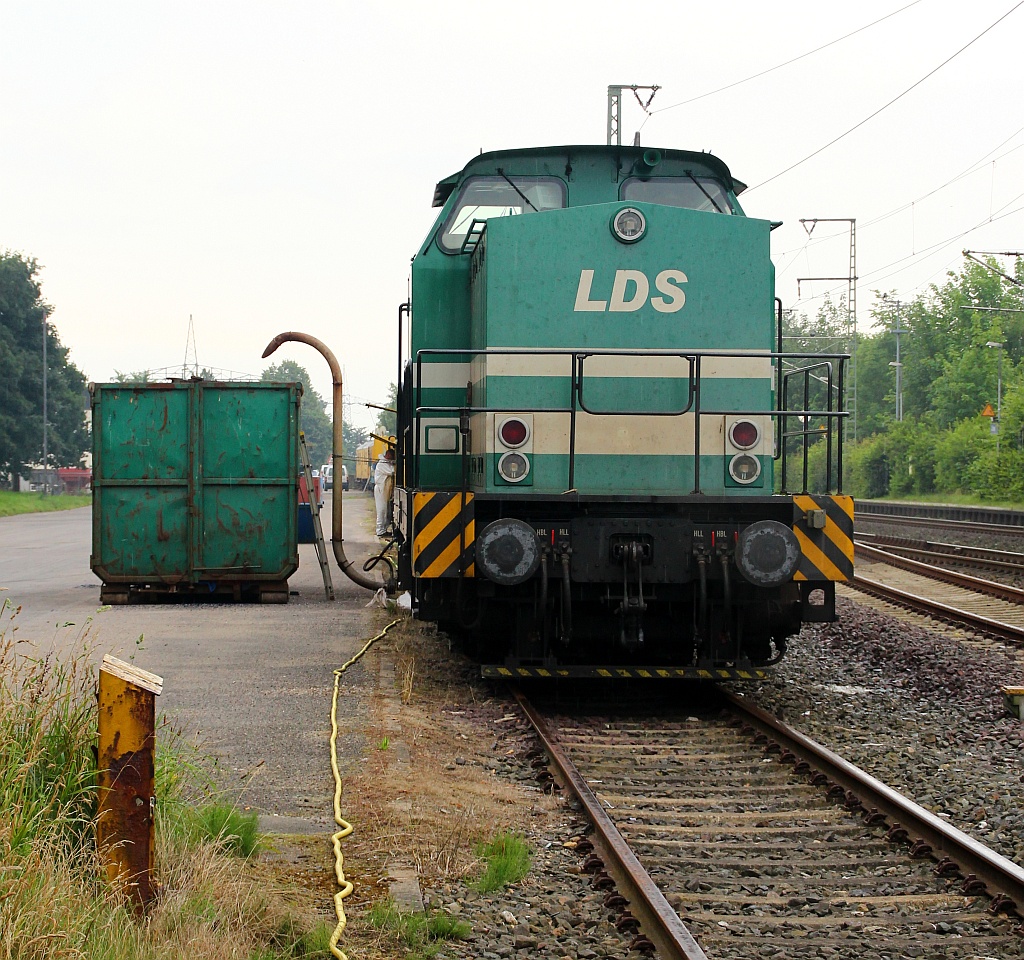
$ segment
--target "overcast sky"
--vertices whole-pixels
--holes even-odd
[[[317,2],[63,2],[0,0],[0,247],[36,258],[60,338],[89,379],[183,364],[191,315],[199,364],[258,376],[266,343],[279,332],[295,328],[325,339],[342,361],[350,397],[380,402],[396,373],[396,310],[407,294],[409,261],[433,220],[432,187],[482,149],[605,142],[608,84],[660,84],[648,117],[631,97],[624,99],[623,138],[651,146],[712,151],[751,189],[740,198],[748,215],[785,222],[772,236],[779,292],[785,303],[813,316],[825,291],[846,292],[843,282],[797,282],[797,278],[848,275],[851,233],[847,224],[820,224],[808,238],[800,218],[857,218],[858,323],[867,327],[875,288],[909,299],[962,265],[961,250],[1010,251],[1024,248],[1024,128],[1018,76],[1024,41],[1024,12],[1016,0],[867,0],[855,5],[791,0],[705,4],[677,2],[498,3],[394,2],[387,5]],[[309,347],[295,345],[274,355],[303,363],[323,396],[331,396],[327,365]],[[369,426],[376,415],[354,407],[355,421]]]

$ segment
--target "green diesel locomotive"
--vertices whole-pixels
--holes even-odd
[[[852,577],[853,502],[841,493],[844,355],[786,355],[769,251],[770,222],[746,217],[736,199],[745,187],[711,154],[608,145],[551,147],[483,153],[437,185],[433,203],[441,212],[412,262],[411,301],[400,309],[398,444],[395,525],[399,547],[398,586],[411,592],[415,612],[462,638],[489,676],[756,676],[779,658],[803,622],[835,620],[835,583]],[[825,444],[825,489],[808,491],[810,450]]]

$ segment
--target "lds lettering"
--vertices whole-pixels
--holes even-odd
[[[641,271],[624,269],[616,270],[609,301],[590,299],[595,270],[582,269],[580,276],[574,308],[574,312],[633,312],[642,308],[649,301],[650,283],[648,277]],[[660,295],[650,298],[650,304],[659,313],[672,313],[681,310],[685,302],[685,294],[679,285],[688,281],[685,272],[673,269],[659,271],[653,284]]]

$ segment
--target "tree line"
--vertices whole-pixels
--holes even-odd
[[[958,272],[948,271],[945,281],[905,302],[877,291],[869,329],[859,331],[856,342],[856,380],[847,379],[847,401],[852,413],[845,426],[845,491],[859,497],[959,495],[1006,503],[1024,500],[1024,398],[1021,375],[1024,352],[1024,264],[1019,256],[1010,268],[992,256],[977,258],[968,256]],[[819,353],[849,351],[854,347],[847,323],[845,297],[835,303],[827,299],[813,320],[791,313],[784,316],[785,349]],[[820,441],[811,452],[812,470],[819,482],[824,477],[826,449]],[[901,418],[897,416],[897,371],[899,378]]]
[[[44,431],[43,414],[43,357],[45,336],[46,364],[46,431],[47,464],[50,468],[78,465],[89,443],[85,420],[88,397],[85,375],[70,361],[68,349],[61,344],[58,334],[49,321],[54,308],[43,299],[37,261],[19,254],[0,252],[0,432],[0,486],[10,486],[15,476],[27,476],[29,464],[43,464]]]
[[[80,466],[91,442],[85,419],[89,403],[86,375],[73,363],[49,319],[54,308],[43,299],[38,261],[18,253],[0,251],[0,386],[0,487],[10,487],[18,476],[28,477],[32,465],[43,465],[43,339],[46,335],[47,407],[46,465],[50,468]],[[314,389],[308,372],[297,362],[286,360],[266,368],[261,375],[262,382],[301,382],[303,389],[300,410],[300,428],[305,433],[310,459],[315,469],[328,460],[333,448],[332,418],[324,398]],[[343,440],[348,457],[367,439],[367,431],[343,422]],[[148,370],[115,373],[115,382],[144,383],[151,381]],[[213,379],[207,370],[199,375]]]

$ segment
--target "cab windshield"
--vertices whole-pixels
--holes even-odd
[[[705,177],[687,176],[683,177],[639,179],[634,177],[623,182],[622,199],[632,201],[642,201],[697,210],[730,214],[736,213],[725,189],[719,181]]]
[[[473,221],[484,221],[493,217],[511,216],[564,208],[566,204],[566,192],[564,182],[554,178],[483,176],[469,179],[463,185],[439,238],[440,246],[448,252],[459,252]]]

